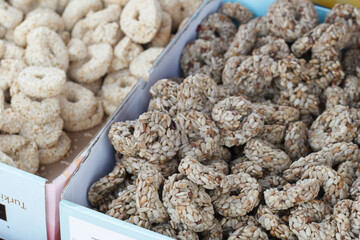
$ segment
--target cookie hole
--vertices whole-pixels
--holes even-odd
[[[54,53],[53,48],[51,42],[47,42],[46,44],[46,48],[49,52],[51,56],[56,56],[55,51]]]
[[[76,96],[72,95],[68,95],[67,98],[68,101],[72,103],[74,103],[78,102],[78,98]]]
[[[275,97],[275,95],[271,93],[267,93],[269,94],[264,95],[265,100],[270,100],[270,101],[274,99]]]
[[[240,194],[240,190],[236,189],[235,189],[231,191],[230,192],[230,196],[234,197],[235,198],[240,198],[241,199],[242,197],[246,197],[242,195],[244,194]]]
[[[55,56],[56,56],[55,51],[54,53],[53,48],[50,47],[49,49],[50,55]]]
[[[128,129],[131,134],[134,134],[134,130],[135,130],[133,126],[130,126]]]
[[[301,18],[301,14],[298,12],[296,12],[295,16],[295,20],[299,21]]]
[[[128,86],[128,85],[125,81],[121,81],[119,85],[119,87],[124,88]]]
[[[160,142],[160,138],[159,135],[157,135],[152,139],[152,143]]]
[[[46,76],[43,74],[35,74],[34,77],[40,79],[40,80],[44,78]]]
[[[214,34],[216,38],[220,38],[222,36],[216,31],[215,30]]]
[[[137,11],[134,16],[134,19],[138,21],[140,21],[140,15],[139,11]]]
[[[32,98],[33,101],[40,103],[42,100],[41,98]]]
[[[10,104],[11,100],[10,89],[9,88],[5,90],[4,93],[4,99],[6,103]]]
[[[163,201],[163,197],[162,194],[163,190],[163,186],[162,184],[159,188],[158,192],[159,198],[162,202]]]
[[[318,196],[314,199],[319,199],[317,200],[321,199],[320,200],[324,197],[325,193],[324,189],[321,187],[320,186],[320,190]]]

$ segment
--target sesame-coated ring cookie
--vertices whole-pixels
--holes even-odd
[[[355,136],[357,129],[357,125],[356,120],[352,118],[353,110],[346,106],[337,105],[326,110],[314,121],[309,129],[308,135],[309,139],[309,143],[313,150],[319,150],[328,145],[332,143],[341,142],[348,142],[352,141]]]
[[[216,123],[220,130],[220,134],[222,139],[221,141],[225,146],[230,147],[236,145],[240,145],[244,144],[252,138],[257,136],[262,132],[264,125],[261,115],[252,112],[251,102],[247,101],[244,97],[240,96],[236,97],[230,97],[218,102],[212,109],[212,118]]]
[[[253,14],[248,8],[237,2],[227,2],[223,4],[219,10],[220,13],[224,14],[230,18],[235,20],[237,21],[239,25],[248,23],[253,17]]]
[[[205,189],[188,180],[184,175],[179,174],[175,174],[166,179],[163,189],[163,202],[165,207],[168,211],[171,219],[175,224],[183,224],[185,229],[188,229],[197,232],[208,230],[213,226],[214,216],[214,211],[210,196],[206,193]]]
[[[192,111],[180,113],[177,114],[176,118],[181,128],[181,139],[182,145],[179,154],[182,158],[186,156],[196,156],[198,161],[203,161],[208,159],[214,156],[219,153],[220,145],[220,141],[219,130],[215,123],[206,114],[192,110]]]
[[[179,84],[174,81],[170,79],[163,79],[156,82],[150,89],[150,95],[151,97],[148,108],[148,111],[158,111],[167,113],[172,117],[176,115],[177,111],[177,106],[176,108],[179,85]]]
[[[188,43],[186,47],[183,49],[180,61],[181,68],[185,76],[188,76],[198,74],[205,74],[212,78],[216,83],[221,83],[221,76],[224,66],[224,61],[221,54],[217,51],[215,47],[211,41],[207,41],[203,39],[198,39],[194,41],[189,43]]]
[[[159,112],[148,112],[139,116],[139,118],[136,122],[134,128],[134,137],[139,144],[140,149],[137,154],[141,157],[146,159],[151,162],[157,162],[174,158],[178,151],[181,143],[181,137],[180,135],[181,127],[177,119],[171,118],[168,114]]]
[[[354,31],[358,31],[360,27],[360,10],[356,7],[352,6],[351,4],[341,3],[336,3],[332,8],[327,14],[325,20],[326,23],[328,23],[332,24],[336,22],[341,22],[346,24],[350,26],[353,30]]]
[[[164,178],[159,171],[155,170],[149,170],[140,172],[136,180],[136,193],[135,197],[136,201],[136,206],[137,210],[140,214],[140,218],[147,220],[152,223],[163,223],[168,220],[169,216],[165,208],[159,195],[159,190],[164,182]]]
[[[300,239],[322,239],[320,238],[329,239],[335,239],[335,227],[330,223],[330,219],[328,218],[331,213],[331,207],[324,202],[317,200],[312,200],[291,210],[289,218],[289,226],[291,231]]]
[[[307,32],[315,27],[318,22],[317,13],[314,6],[311,2],[307,0],[303,1],[299,0],[279,0],[269,5],[268,11],[266,15],[267,21],[268,26],[270,30],[274,35],[282,38],[286,41],[291,42],[295,40]]]
[[[117,122],[112,125],[109,131],[108,136],[111,143],[114,147],[116,151],[127,156],[136,157],[139,150],[139,144],[135,138],[134,133],[136,121],[126,121],[124,122]]]
[[[316,179],[306,179],[297,181],[295,185],[288,184],[279,187],[267,189],[264,193],[265,203],[266,201],[267,206],[274,210],[285,210],[293,207],[300,204],[305,203],[313,199],[318,195],[320,188],[320,181]]]
[[[186,156],[186,157],[182,159],[179,165],[179,172],[187,176],[188,179],[192,181],[198,185],[210,190],[215,189],[220,186],[221,181],[225,178],[225,174],[221,172],[222,171],[218,172],[213,168],[209,166],[204,165],[198,161],[197,161],[196,157],[190,156]]]
[[[124,182],[126,176],[126,172],[124,167],[120,161],[117,161],[114,167],[110,173],[102,178],[98,181],[93,183],[90,187],[88,193],[88,200],[91,205],[95,207],[99,205],[104,197],[106,195],[114,191],[120,184]]]
[[[224,53],[229,47],[235,36],[236,32],[236,28],[233,22],[226,16],[220,13],[214,13],[207,16],[202,22],[197,29],[198,37],[199,39],[203,39],[209,41],[211,41],[219,53]]]
[[[221,215],[227,217],[232,217],[243,216],[250,212],[252,209],[258,205],[260,196],[261,188],[256,179],[252,177],[246,173],[240,173],[236,174],[227,175],[221,182],[220,187],[222,190],[222,194],[213,201],[214,207],[217,212]],[[238,193],[238,197],[233,197],[231,193],[232,192]]]
[[[182,112],[192,110],[194,110],[208,114],[210,113],[214,105],[218,99],[218,90],[217,85],[213,79],[206,75],[202,74],[196,74],[188,77],[179,85],[177,95],[177,103],[176,107],[178,112]]]

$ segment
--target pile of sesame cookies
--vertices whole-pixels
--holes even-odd
[[[91,186],[88,193],[89,203],[96,209],[111,216],[177,239],[358,239],[360,231],[360,164],[359,137],[360,69],[358,49],[360,45],[360,10],[348,4],[337,4],[326,16],[325,23],[318,25],[317,13],[313,4],[306,0],[276,0],[269,8],[266,16],[255,18],[247,8],[238,3],[224,3],[217,13],[209,14],[197,28],[198,39],[189,43],[183,50],[180,62],[185,78],[161,79],[150,89],[151,99],[147,111],[136,120],[114,123],[109,132],[109,138],[116,152],[116,164],[114,170]]]
[[[66,133],[88,130],[103,122],[104,114],[111,115],[140,78],[147,79],[149,68],[180,27],[196,10],[202,2],[201,0],[178,0],[174,1],[154,0],[56,0],[36,1],[0,0],[0,142],[1,162],[11,165],[32,173],[36,173],[40,164],[49,164],[57,162],[67,154],[71,146],[71,140]]]

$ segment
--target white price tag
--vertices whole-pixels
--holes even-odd
[[[136,239],[114,232],[104,228],[98,226],[78,219],[70,216],[69,219],[69,224],[70,240],[136,240]]]

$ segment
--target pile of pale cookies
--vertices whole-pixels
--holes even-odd
[[[201,4],[202,0],[176,0],[172,1],[162,0],[47,0],[43,1],[33,0],[0,0],[0,162],[10,165],[31,173],[37,173],[40,164],[51,164],[63,159],[71,149],[71,140],[65,132],[76,132],[91,129],[103,122],[104,116],[112,114],[140,78],[147,79],[150,68],[165,47]]]

